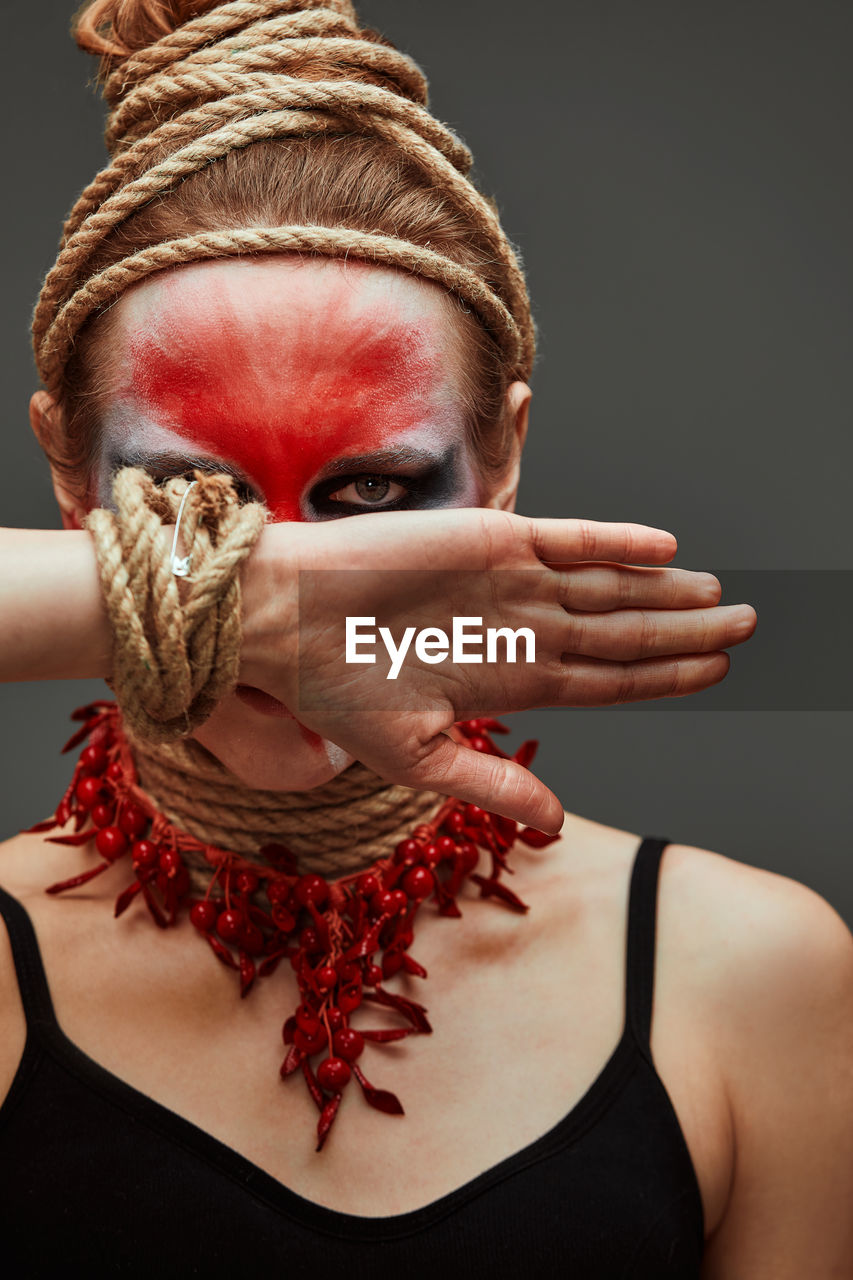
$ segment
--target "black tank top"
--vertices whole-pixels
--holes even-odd
[[[282,1276],[289,1280],[370,1280],[383,1276],[438,1280],[454,1277],[525,1280],[698,1280],[703,1247],[703,1210],[695,1172],[679,1122],[650,1054],[658,870],[666,839],[645,838],[639,848],[631,875],[627,940],[626,1013],[621,1041],[581,1100],[551,1130],[457,1189],[425,1206],[399,1215],[366,1217],[339,1212],[302,1198],[220,1141],[102,1068],[64,1035],[55,1018],[34,930],[23,905],[0,888],[0,909],[9,933],[28,1029],[25,1049],[10,1092],[0,1110],[0,1272],[11,1280],[61,1276],[167,1278],[204,1277],[208,1280]],[[352,1177],[370,1178],[370,1154]],[[534,1059],[528,1088],[536,1088]]]

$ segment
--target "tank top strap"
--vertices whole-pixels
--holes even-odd
[[[647,836],[642,840],[635,857],[631,876],[628,911],[626,959],[626,1021],[640,1049],[649,1057],[654,985],[657,897],[660,864],[663,851],[670,842],[667,838]]]
[[[22,903],[0,886],[0,912],[7,929],[23,1007],[28,1027],[56,1027],[56,1020],[51,997],[36,935],[30,917]]]

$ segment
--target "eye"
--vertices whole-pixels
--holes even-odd
[[[341,488],[327,495],[327,500],[358,506],[373,506],[388,505],[397,501],[408,493],[407,487],[382,475],[365,475],[358,477]]]

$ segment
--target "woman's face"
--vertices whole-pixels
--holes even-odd
[[[446,295],[435,286],[396,271],[330,259],[267,258],[194,264],[154,276],[127,292],[114,307],[109,347],[108,394],[102,408],[102,440],[93,488],[93,505],[109,505],[112,471],[124,465],[140,465],[159,479],[197,467],[230,471],[245,490],[266,503],[275,521],[312,521],[355,517],[366,510],[511,504],[515,486],[486,485],[468,445],[465,407],[459,390],[463,348]],[[333,744],[316,737],[265,696],[240,687],[194,735],[242,779],[264,789],[303,789],[321,784],[347,766],[352,759]],[[513,383],[509,404],[522,430],[528,389]]]

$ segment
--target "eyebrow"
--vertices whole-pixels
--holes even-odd
[[[125,447],[111,452],[108,459],[112,470],[134,465],[143,469],[156,468],[186,470],[197,468],[201,470],[219,470],[251,488],[253,482],[241,468],[220,458],[194,455],[174,450],[149,450],[137,447]],[[402,445],[397,447],[336,459],[322,467],[318,479],[362,471],[380,471],[385,468],[416,464],[435,465],[449,460],[449,456],[455,451],[453,445],[439,452]]]

